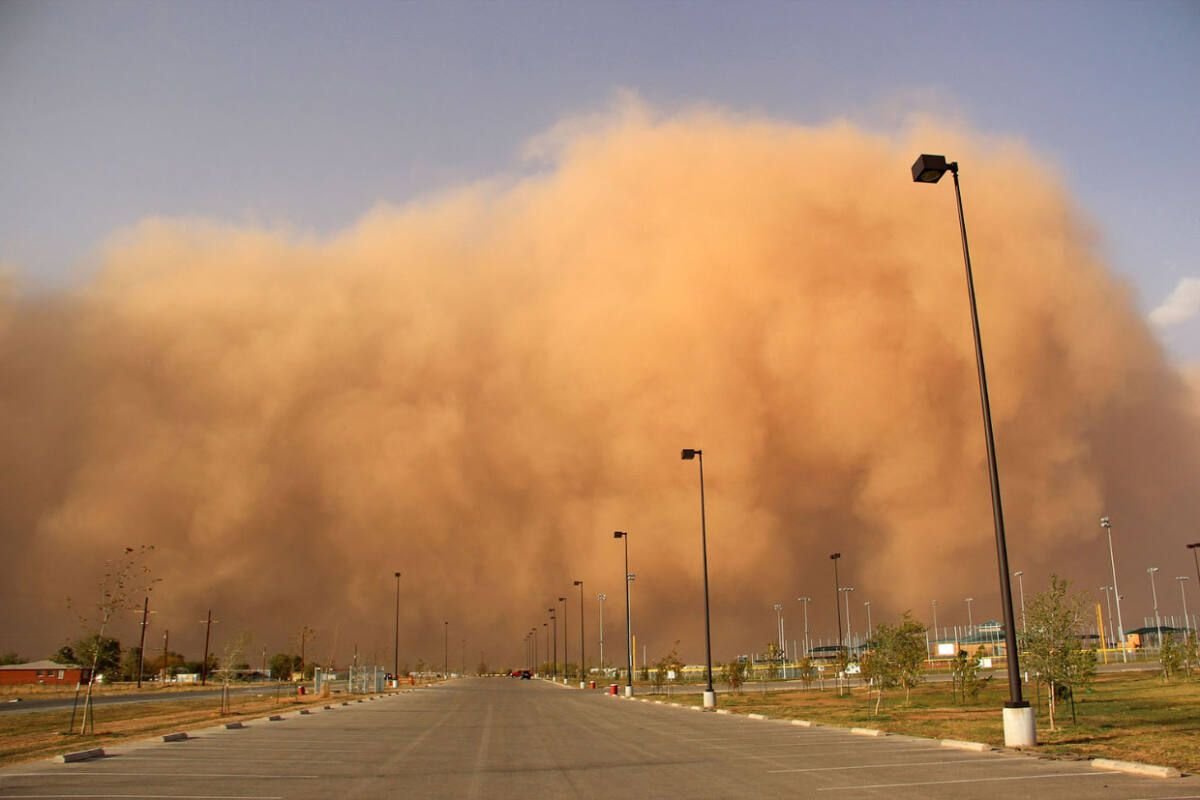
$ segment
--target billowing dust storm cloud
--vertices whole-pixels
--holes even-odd
[[[1024,570],[1026,592],[1038,591],[1056,571],[1091,593],[1109,578],[1099,515],[1112,515],[1128,628],[1150,613],[1147,565],[1183,573],[1200,509],[1196,399],[1138,317],[1133,297],[1105,266],[1099,242],[1039,157],[1020,145],[926,124],[902,138],[877,137],[844,124],[810,128],[701,111],[661,118],[637,111],[563,128],[541,173],[466,186],[405,207],[381,207],[331,239],[194,221],[147,220],[110,241],[97,274],[69,292],[32,294],[10,285],[0,307],[2,604],[6,611],[0,647],[40,658],[80,631],[63,599],[94,597],[103,562],[128,545],[155,544],[150,652],[170,628],[172,647],[198,659],[206,609],[215,610],[214,642],[248,631],[251,654],[287,650],[303,625],[316,630],[309,657],[391,661],[396,571],[400,571],[400,661],[441,663],[447,637],[452,666],[519,664],[523,637],[566,595],[572,661],[578,658],[578,580],[584,580],[589,660],[597,659],[597,592],[606,592],[606,658],[624,661],[622,550],[611,531],[629,530],[634,632],[652,659],[678,645],[694,661],[704,653],[698,464],[679,460],[681,447],[704,448],[715,658],[762,649],[776,634],[774,603],[784,603],[788,640],[802,636],[800,595],[809,595],[812,638],[833,636],[834,581],[828,554],[840,550],[842,584],[855,586],[850,624],[861,633],[868,599],[876,623],[911,607],[924,620],[937,598],[941,625],[965,624],[964,596],[975,597],[974,620],[999,617],[997,574],[974,357],[952,186],[914,185],[908,170],[917,152],[942,152],[959,161],[989,370],[1012,568]],[[113,631],[135,645],[138,616],[132,612]],[[1174,583],[1159,587],[1165,613],[1174,610]]]

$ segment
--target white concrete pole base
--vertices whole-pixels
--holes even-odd
[[[708,709],[715,709],[716,705],[715,692],[710,690],[705,690],[703,693],[703,708]]]
[[[579,683],[579,688],[581,689],[585,689],[586,687],[586,682],[581,680]]]
[[[1005,747],[1031,747],[1036,745],[1036,723],[1035,712],[1032,707],[1026,706],[1015,708],[1007,707],[1003,708],[1003,722]]]
[[[624,692],[625,697],[633,697],[633,687],[629,685],[626,685]]]

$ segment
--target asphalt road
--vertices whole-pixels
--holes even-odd
[[[1200,798],[1200,778],[1146,778],[1097,770],[1085,762],[1050,761],[1012,753],[963,751],[944,747],[935,741],[896,736],[873,738],[834,728],[803,728],[781,722],[709,713],[616,698],[541,682],[497,678],[466,679],[379,699],[250,723],[242,730],[211,729],[194,733],[189,741],[120,746],[103,759],[71,764],[40,762],[0,770],[0,797],[79,798],[196,798],[262,800],[289,798],[621,798],[867,797],[872,798],[1049,798],[1164,799]]]

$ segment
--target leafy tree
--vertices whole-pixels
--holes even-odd
[[[731,689],[740,694],[741,688],[745,681],[747,666],[746,662],[735,660],[723,665],[721,671],[721,680],[728,685]]]
[[[811,658],[806,656],[798,662],[798,676],[806,688],[810,688],[817,676],[817,671],[816,666]]]
[[[1196,665],[1196,634],[1189,630],[1183,637],[1177,637],[1173,634],[1169,634],[1163,638],[1163,647],[1158,656],[1158,662],[1163,666],[1163,680],[1169,680],[1175,676],[1182,674],[1185,679],[1189,677]]]
[[[51,660],[61,664],[78,665],[79,661],[72,646],[70,645],[63,645],[51,656]]]
[[[950,664],[952,679],[952,685],[956,700],[966,704],[968,697],[975,699],[986,683],[986,679],[981,679],[978,674],[979,662],[976,657],[960,649]]]
[[[661,691],[667,680],[678,682],[682,679],[682,669],[683,665],[677,651],[679,642],[676,641],[670,652],[662,657],[655,665],[655,671],[653,675],[653,685],[656,691]],[[674,678],[670,678],[673,672]]]
[[[778,679],[780,675],[780,669],[779,665],[782,660],[782,653],[776,642],[768,642],[765,659],[767,663],[767,680],[773,680]]]
[[[0,665],[9,665],[25,663],[27,661],[14,651],[9,651],[0,655]]]
[[[285,680],[290,681],[293,673],[299,671],[300,661],[299,655],[293,654],[277,653],[269,660],[269,668],[273,677],[277,680]]]
[[[1095,676],[1096,666],[1095,651],[1081,647],[1080,634],[1083,629],[1088,601],[1083,595],[1069,593],[1067,581],[1052,574],[1050,588],[1034,596],[1026,607],[1027,628],[1021,637],[1023,658],[1027,667],[1037,675],[1037,680],[1049,688],[1049,711],[1051,731],[1055,730],[1055,715],[1057,700],[1063,695],[1071,698],[1073,719],[1075,714],[1074,695],[1077,690],[1086,687]]]
[[[878,714],[885,690],[903,686],[906,691],[906,703],[910,698],[910,690],[922,680],[922,668],[925,658],[924,625],[913,618],[910,611],[906,611],[899,623],[895,625],[883,623],[876,627],[872,649],[862,657],[863,676],[871,681],[877,695],[874,713]]]
[[[92,665],[94,675],[103,675],[108,680],[115,680],[121,678],[122,666],[122,652],[119,640],[96,634],[76,641],[69,649],[73,651],[79,663]]]

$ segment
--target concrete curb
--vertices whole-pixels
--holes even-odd
[[[184,741],[189,738],[189,734],[185,732],[178,732],[164,735],[160,738],[164,742],[169,742]]]
[[[1091,765],[1096,768],[1150,777],[1167,778],[1176,778],[1181,777],[1181,772],[1177,768],[1144,764],[1135,762],[1098,758],[1091,761]]]
[[[728,709],[723,709],[719,708],[715,710],[717,714],[729,715],[733,713]]]
[[[271,715],[268,719],[268,721],[283,721],[284,718],[280,715]]]
[[[807,720],[791,720],[790,724],[797,726],[804,727],[808,728],[813,727],[813,723]]]
[[[226,723],[224,727],[229,730],[242,729],[246,727],[243,723],[239,721],[240,722],[232,722]]]
[[[764,714],[751,713],[746,716],[751,719],[762,720],[766,720],[770,718]]]
[[[300,715],[311,715],[312,711],[309,709],[301,709],[299,712]]]
[[[887,735],[884,731],[876,729],[862,728],[855,727],[850,729],[850,733],[854,735],[873,737],[881,737]]]
[[[985,743],[946,739],[940,741],[941,746],[947,748],[980,752],[988,752],[993,748]]]
[[[57,759],[62,763],[72,763],[105,757],[105,751],[101,748],[94,748],[88,750],[73,752],[60,755]]]

